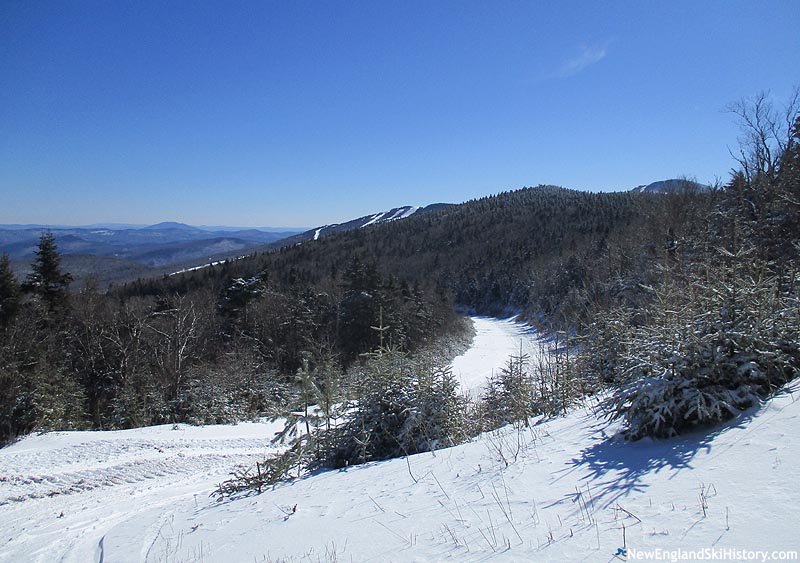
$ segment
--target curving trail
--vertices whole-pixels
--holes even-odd
[[[281,422],[199,427],[179,425],[110,432],[58,432],[28,437],[0,451],[0,563],[315,563],[352,562],[433,563],[446,560],[482,563],[615,561],[622,544],[637,550],[747,549],[752,550],[797,550],[800,462],[800,380],[745,418],[707,433],[698,433],[672,440],[626,443],[612,438],[621,426],[607,421],[591,398],[560,418],[536,421],[530,428],[504,427],[457,446],[404,458],[315,473],[256,494],[215,503],[208,495],[236,465],[251,465],[273,450],[270,441]],[[509,320],[475,318],[477,334],[471,349],[452,363],[466,393],[478,393],[488,377],[521,349],[533,358],[548,345],[527,327]],[[731,556],[730,560],[767,560],[757,555]]]
[[[177,510],[185,514],[209,504],[208,494],[238,466],[250,466],[275,449],[269,442],[282,423],[262,423],[199,427],[171,425],[112,432],[59,432],[30,436],[0,451],[0,563],[37,562],[81,563],[118,560],[119,551],[113,560],[105,554],[122,540],[128,547],[134,543],[141,552],[131,560],[152,561],[167,560],[166,554],[177,546],[161,541]],[[509,320],[474,317],[476,335],[471,348],[453,361],[453,371],[465,392],[477,394],[494,371],[502,367],[510,354],[519,352],[521,344],[526,352],[535,355],[541,347],[531,327]]]
[[[472,318],[476,332],[475,337],[469,350],[451,363],[454,376],[459,381],[464,392],[473,395],[478,395],[491,376],[505,365],[512,355],[520,356],[520,352],[528,355],[530,364],[535,365],[542,357],[546,349],[544,338],[530,325],[518,322],[512,318],[498,319],[490,317],[477,316]]]

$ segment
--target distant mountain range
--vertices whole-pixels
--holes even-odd
[[[46,230],[54,234],[60,252],[65,255],[84,254],[116,258],[136,262],[146,266],[159,266],[218,254],[222,252],[235,252],[276,241],[294,235],[297,231],[269,232],[253,229],[249,229],[220,232],[207,230],[178,223],[163,223],[142,228],[128,228],[116,229],[108,228],[64,227],[44,228],[40,227],[20,228],[6,228],[0,225],[0,252],[8,253],[13,260],[29,260],[33,258],[42,232]]]
[[[29,224],[0,224],[0,230],[28,230],[33,229],[51,231],[49,230],[98,229],[123,230],[170,228],[179,228],[198,229],[206,231],[231,231],[254,230],[266,232],[297,232],[305,230],[305,228],[287,227],[248,227],[226,226],[212,226],[206,225],[192,226],[184,223],[174,222],[164,222],[155,225],[120,223],[97,223],[86,225]]]
[[[0,253],[8,253],[19,276],[27,275],[42,232],[49,231],[55,235],[64,270],[71,272],[77,281],[92,276],[105,286],[111,283],[121,283],[143,277],[157,276],[202,268],[211,264],[259,252],[269,251],[300,244],[334,234],[388,223],[425,213],[441,210],[453,206],[446,203],[436,203],[424,207],[404,206],[364,216],[342,223],[318,226],[298,233],[299,229],[247,228],[208,226],[193,226],[178,222],[164,222],[146,226],[125,224],[101,223],[79,227],[32,225],[0,225]],[[685,190],[709,190],[709,186],[692,181],[679,179],[670,179],[639,186],[629,191],[649,193],[673,193]]]
[[[653,182],[647,185],[640,185],[629,191],[641,193],[674,193],[688,190],[703,191],[711,190],[710,186],[690,180],[682,179],[670,179]]]
[[[72,273],[78,285],[91,275],[102,285],[125,282],[140,277],[156,276],[174,271],[177,264],[204,262],[217,255],[234,256],[246,254],[249,250],[296,234],[297,230],[273,232],[257,229],[215,230],[171,222],[132,228],[127,225],[101,224],[82,227],[50,227],[39,225],[0,225],[0,253],[7,253],[12,260],[18,277],[28,275],[42,232],[53,232],[61,256],[63,269]]]
[[[93,275],[102,285],[128,281],[141,277],[155,276],[204,267],[209,264],[257,252],[273,250],[317,239],[336,233],[402,219],[417,214],[442,208],[450,204],[435,204],[424,207],[405,206],[357,218],[340,224],[324,225],[300,232],[296,229],[282,230],[242,229],[231,227],[198,227],[176,222],[166,222],[145,226],[102,224],[80,227],[50,227],[42,225],[0,225],[0,253],[7,253],[14,263],[18,276],[25,276],[29,271],[42,233],[48,231],[55,235],[64,270],[71,272],[77,281]]]

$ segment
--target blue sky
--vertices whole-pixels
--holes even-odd
[[[307,226],[335,222],[395,206],[461,201],[527,185],[547,183],[594,191],[623,189],[684,174],[705,182],[726,178],[733,164],[727,148],[736,146],[737,125],[724,108],[729,103],[766,89],[780,102],[800,80],[800,1],[601,2],[273,1],[242,2],[42,1],[0,0],[0,223],[87,224],[97,222],[153,223],[168,220],[199,224]]]

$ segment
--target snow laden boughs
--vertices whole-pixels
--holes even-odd
[[[217,306],[217,312],[226,320],[224,328],[229,332],[237,323],[247,325],[247,312],[248,304],[262,296],[266,291],[266,285],[264,279],[265,273],[247,279],[237,278],[233,280],[228,287],[224,290]]]
[[[490,428],[496,428],[506,424],[518,422],[527,422],[529,417],[533,414],[533,405],[535,398],[535,388],[533,379],[529,368],[530,357],[520,350],[520,354],[511,356],[504,367],[497,371],[490,379],[482,403],[484,414],[483,418],[487,420]]]
[[[669,437],[700,426],[707,426],[730,419],[758,403],[784,384],[800,374],[800,312],[796,293],[780,289],[787,281],[770,274],[769,265],[761,265],[749,254],[720,251],[726,265],[720,268],[716,277],[688,288],[674,282],[654,290],[658,303],[646,311],[647,321],[637,326],[626,324],[627,332],[620,334],[620,324],[610,324],[619,340],[616,347],[625,352],[616,356],[615,376],[620,386],[607,402],[612,418],[624,418],[627,424],[627,437],[637,439],[645,436]],[[600,334],[589,350],[602,356],[608,355],[602,346],[609,341]]]
[[[628,437],[635,439],[647,436],[666,437],[730,419],[761,402],[800,373],[800,310],[797,293],[800,286],[800,169],[797,165],[800,143],[800,89],[782,111],[772,105],[765,93],[730,108],[740,118],[742,129],[740,168],[719,194],[719,200],[699,225],[703,227],[677,241],[669,229],[662,262],[637,293],[650,298],[622,307],[598,311],[586,337],[579,360],[581,371],[616,387],[607,402],[612,417],[626,420]]]
[[[359,383],[356,388],[357,399],[346,413],[342,424],[325,432],[321,437],[323,447],[318,465],[329,467],[340,467],[419,453],[453,445],[466,439],[465,424],[466,400],[457,392],[457,384],[449,369],[438,367],[425,358],[410,358],[393,347],[382,347],[369,355],[368,361],[359,375]]]
[[[283,414],[286,421],[283,431],[277,434],[274,442],[289,443],[290,449],[251,468],[236,471],[231,479],[219,485],[215,494],[220,498],[239,493],[259,492],[269,486],[319,468],[339,468],[430,451],[458,444],[470,438],[475,425],[468,422],[468,400],[458,390],[458,385],[449,368],[439,367],[435,352],[422,352],[412,357],[390,345],[383,345],[373,352],[365,355],[363,364],[349,373],[349,386],[342,381],[330,361],[309,358],[296,375],[300,408]]]

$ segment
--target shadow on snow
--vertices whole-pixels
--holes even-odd
[[[683,470],[692,470],[694,458],[700,453],[710,454],[715,438],[733,429],[745,427],[767,404],[762,404],[746,411],[730,421],[706,430],[700,430],[678,437],[660,440],[647,438],[634,442],[627,441],[619,434],[608,436],[583,450],[568,463],[568,467],[562,471],[567,474],[579,469],[587,473],[580,479],[590,487],[592,495],[600,508],[608,508],[629,494],[644,492],[648,486],[642,479],[648,475],[668,471],[670,480]],[[603,432],[604,424],[597,424],[593,430]]]

